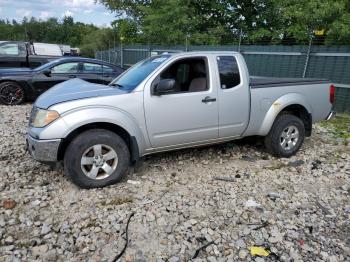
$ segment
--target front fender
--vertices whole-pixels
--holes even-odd
[[[299,105],[304,107],[308,112],[308,113],[312,113],[312,109],[310,105],[309,105],[305,96],[301,94],[297,93],[290,93],[280,97],[272,103],[263,120],[258,132],[258,135],[262,136],[266,136],[269,132],[276,118],[281,111],[287,107],[291,105]]]
[[[146,140],[136,120],[128,113],[118,108],[106,106],[86,106],[73,109],[63,113],[60,118],[48,126],[40,130],[39,139],[65,139],[70,133],[79,128],[86,125],[96,123],[107,123],[116,125],[126,130],[130,135],[135,137],[137,141],[139,149],[139,152],[144,152],[146,145]]]

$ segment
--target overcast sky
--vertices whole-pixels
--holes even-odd
[[[98,26],[109,26],[110,22],[115,19],[114,15],[109,12],[103,5],[94,3],[94,0],[0,0],[0,16],[3,20],[7,18],[11,20],[14,19],[21,21],[25,16],[29,17],[33,16],[44,20],[50,17],[62,18],[66,15],[72,16],[74,20],[86,23],[92,23]]]

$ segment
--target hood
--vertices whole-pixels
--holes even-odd
[[[96,97],[117,95],[121,94],[125,94],[126,92],[114,87],[106,85],[96,84],[90,83],[80,79],[72,79],[59,84],[50,89],[44,93],[36,100],[35,105],[40,108],[46,109],[53,105],[74,100]]]

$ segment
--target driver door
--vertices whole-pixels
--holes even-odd
[[[194,57],[192,58],[178,59],[160,73],[149,85],[145,87],[144,96],[144,105],[148,135],[153,148],[172,147],[181,147],[181,145],[194,144],[200,141],[204,141],[218,138],[218,114],[217,91],[211,83],[211,78],[208,68],[208,57]],[[173,91],[167,94],[161,95],[154,95],[152,91],[161,79],[175,79],[175,85]],[[212,99],[209,102],[208,98]]]
[[[51,68],[51,74],[46,76],[43,72],[39,72],[33,79],[33,85],[38,93],[42,93],[57,84],[68,80],[77,77],[79,70],[79,62],[65,62],[67,63],[62,63]]]

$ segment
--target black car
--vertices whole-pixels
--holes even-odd
[[[0,102],[9,105],[18,105],[25,101],[33,101],[41,94],[58,83],[74,78],[79,78],[89,82],[100,84],[107,84],[124,71],[122,68],[115,65],[94,59],[75,57],[71,57],[67,58],[61,58],[48,63],[34,69],[15,68],[11,69],[0,69]]]

